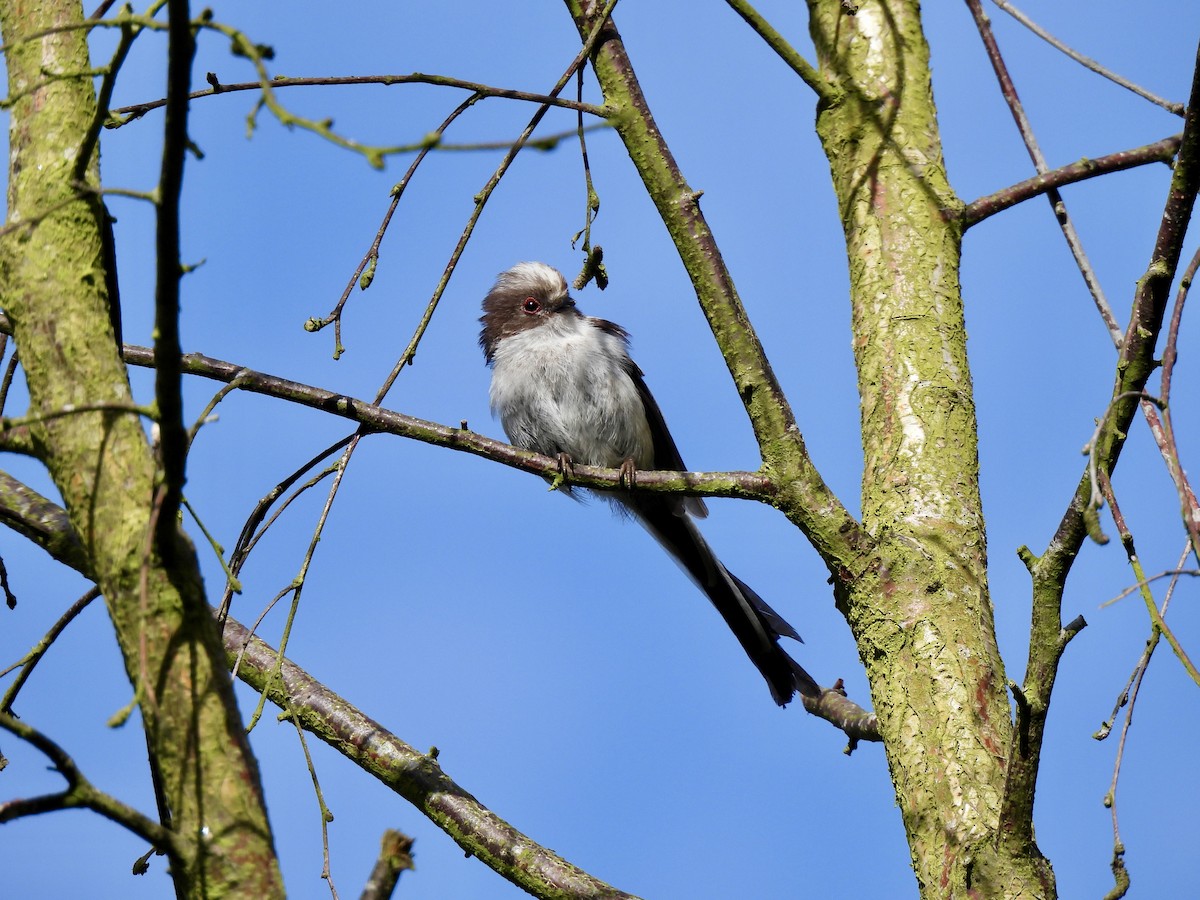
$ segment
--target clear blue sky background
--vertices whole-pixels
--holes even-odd
[[[917,896],[883,752],[868,744],[846,759],[842,735],[798,706],[780,711],[710,605],[647,536],[597,503],[582,507],[546,491],[541,480],[465,455],[378,435],[355,455],[310,573],[288,655],[411,744],[439,747],[445,771],[520,830],[616,887],[652,898]],[[203,265],[184,281],[185,348],[369,399],[403,349],[498,153],[438,153],[421,168],[388,232],[374,286],[347,306],[344,358],[332,361],[332,333],[306,334],[301,324],[330,310],[373,237],[407,157],[375,172],[360,158],[262,115],[252,140],[244,135],[251,93],[195,102],[190,131],[206,158],[187,162],[185,257]],[[623,2],[616,17],[658,124],[694,187],[824,478],[857,510],[861,460],[843,245],[826,164],[813,131],[814,96],[723,3]],[[966,236],[963,267],[998,635],[1011,679],[1024,676],[1030,583],[1015,549],[1044,550],[1084,466],[1080,451],[1110,395],[1114,351],[1042,198],[980,225]],[[277,50],[272,72],[289,76],[433,72],[538,92],[548,90],[576,52],[579,40],[559,3],[226,4],[214,13]],[[699,471],[758,467],[751,431],[676,255],[614,134],[589,137],[611,288],[577,295],[583,310],[622,322],[690,467]],[[1100,800],[1108,788],[1117,741],[1094,742],[1150,631],[1138,599],[1097,609],[1131,581],[1121,547],[1086,545],[1071,578],[1063,616],[1091,623],[1069,648],[1059,677],[1038,793],[1037,834],[1065,897],[1099,897],[1111,886],[1112,822]],[[583,226],[584,188],[577,151],[569,142],[553,153],[525,152],[492,198],[417,356],[387,401],[401,412],[501,435],[487,408],[488,375],[476,344],[478,303],[496,273],[521,259],[542,259],[574,274],[580,261],[568,241]],[[1162,647],[1141,696],[1117,799],[1135,897],[1185,897],[1199,880],[1196,688]],[[21,696],[17,712],[63,744],[95,784],[148,811],[154,809],[138,720],[116,731],[104,724],[131,696],[103,606],[95,603],[61,638]],[[843,677],[851,696],[870,705],[861,666],[816,554],[777,512],[749,504],[718,500],[703,529],[724,560],[798,627],[807,642],[796,655],[824,684]],[[228,549],[257,498],[348,428],[341,421],[254,396],[232,396],[200,435],[189,468],[188,497]],[[519,894],[394,796],[321,744],[310,745],[330,810],[331,870],[343,897],[357,895],[388,826],[415,836],[417,871],[403,876],[401,897],[500,898]],[[1181,120],[1084,71],[989,6],[1013,74],[1051,166],[1139,145],[1179,131]],[[950,180],[966,201],[1032,174],[963,3],[929,3],[925,11]],[[69,812],[6,825],[0,833],[0,864],[8,897],[162,898],[172,891],[161,860],[141,879],[127,874],[144,843],[89,813]],[[1174,101],[1186,100],[1200,22],[1192,0],[1143,6],[1110,0],[1080,5],[1028,0],[1026,11],[1080,50]],[[1170,172],[1160,164],[1063,191],[1100,278],[1123,321],[1150,252]],[[294,729],[268,712],[253,733],[290,895],[323,898],[319,813]],[[422,85],[281,91],[282,102],[363,142],[387,145],[419,140],[463,98],[459,91]],[[1184,542],[1167,473],[1139,420],[1115,482],[1150,573],[1173,567]],[[0,542],[20,606],[0,612],[0,666],[18,658],[87,586],[9,533]],[[296,575],[324,494],[317,490],[292,507],[250,560],[233,614],[248,622]],[[153,213],[147,204],[115,198],[126,340],[151,341]],[[103,137],[105,184],[147,191],[157,178],[161,113]],[[534,109],[529,104],[486,99],[446,135],[454,143],[513,139]],[[118,105],[161,97],[163,36],[140,39],[116,91]],[[42,758],[5,736],[2,798],[58,789]],[[1186,464],[1200,454],[1195,362],[1184,349],[1173,400]],[[201,36],[195,80],[249,81],[252,70],[212,33]],[[768,2],[759,8],[812,60],[802,4]],[[1187,645],[1197,651],[1196,586],[1184,582],[1170,616]],[[36,465],[5,457],[4,467],[50,492]],[[216,386],[189,382],[190,413],[198,414]],[[223,581],[211,552],[201,548],[210,593]],[[553,112],[539,134],[572,128],[573,115]],[[274,643],[283,627],[282,607],[260,629]],[[140,399],[152,397],[146,372],[133,373]]]

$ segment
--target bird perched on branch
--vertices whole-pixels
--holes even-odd
[[[619,508],[634,516],[661,544],[709,598],[767,682],[776,703],[783,707],[798,691],[813,698],[821,693],[817,684],[779,645],[780,636],[801,640],[795,629],[717,559],[693,521],[708,514],[702,499],[632,490],[636,470],[687,470],[638,366],[629,357],[627,332],[612,322],[583,315],[576,307],[561,272],[540,262],[523,262],[500,274],[484,300],[480,343],[492,373],[490,402],[513,445],[558,458],[566,475],[572,463],[621,469],[629,489],[600,493]]]

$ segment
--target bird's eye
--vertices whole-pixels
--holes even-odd
[[[522,307],[523,311],[527,314],[533,315],[540,311],[542,305],[539,300],[533,297],[527,297],[523,302]]]

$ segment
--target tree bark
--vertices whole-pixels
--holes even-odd
[[[845,594],[845,611],[866,668],[918,880],[924,897],[1049,897],[1055,894],[1053,872],[1031,839],[1018,845],[1004,840],[999,827],[1012,729],[986,576],[986,538],[978,485],[977,433],[959,274],[961,230],[953,211],[961,207],[945,176],[928,60],[917,0],[888,0],[859,4],[853,12],[840,0],[809,0],[810,26],[823,74],[837,92],[818,109],[818,132],[828,156],[847,246],[865,464],[862,490],[863,528],[879,542],[876,558]]]
[[[0,291],[14,330],[28,384],[34,446],[61,493],[91,570],[105,597],[143,721],[161,820],[180,836],[181,856],[172,859],[171,870],[179,897],[283,895],[257,769],[235,703],[220,641],[208,608],[193,549],[177,529],[170,567],[163,564],[151,538],[158,471],[133,401],[111,323],[102,248],[103,209],[94,191],[99,185],[97,156],[87,135],[95,128],[97,112],[83,14],[78,0],[9,0],[0,4],[0,26],[6,46],[11,120],[7,227],[0,243]]]

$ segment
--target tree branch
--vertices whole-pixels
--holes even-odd
[[[617,29],[611,18],[604,23],[599,4],[582,0],[564,0],[582,36],[602,25],[601,36],[590,57],[617,131],[675,245],[752,423],[766,470],[778,490],[772,502],[806,535],[840,583],[853,577],[872,542],[821,477],[807,451],[795,417],[740,300],[717,243],[698,203],[700,195],[688,185],[653,117]]]
[[[1200,185],[1200,53],[1198,49],[1183,134],[1156,241],[1147,270],[1137,286],[1128,327],[1121,342],[1115,370],[1113,401],[1095,441],[1095,462],[1109,477],[1115,468],[1147,381],[1156,367],[1153,351],[1161,330],[1169,292],[1179,262],[1182,246]],[[1035,785],[1049,704],[1064,644],[1060,640],[1062,595],[1069,572],[1087,533],[1086,515],[1092,504],[1092,478],[1086,469],[1045,553],[1040,557],[1026,556],[1033,581],[1033,598],[1029,652],[1024,684],[1032,712],[1010,751],[1003,814],[1006,834],[1019,841],[1033,841],[1032,809]]]
[[[183,489],[189,440],[183,421],[182,376],[179,361],[182,354],[179,331],[179,294],[183,268],[180,258],[180,229],[179,216],[183,185],[184,163],[188,145],[188,98],[194,49],[188,0],[168,0],[169,33],[167,97],[161,167],[156,208],[156,277],[154,343],[155,373],[155,400],[157,404],[162,478],[156,489],[163,498],[155,538],[157,550],[168,565],[176,564],[177,520]]]
[[[456,88],[486,97],[518,100],[574,110],[604,118],[609,114],[604,107],[572,100],[524,91],[496,87],[442,75],[419,73],[413,73],[406,75],[376,75],[321,77],[278,77],[271,80],[272,88],[307,86],[336,86],[376,84],[386,86],[398,84],[428,84]],[[107,127],[117,128],[166,105],[166,98],[114,109],[110,114],[119,119],[109,121]],[[262,86],[259,81],[224,84],[217,81],[210,89],[193,91],[187,96],[192,100],[228,93],[260,90]]]
[[[632,896],[599,881],[513,828],[445,774],[438,764],[436,749],[424,754],[407,744],[339,696],[330,691],[294,663],[277,657],[277,652],[232,619],[228,619],[224,638],[230,664],[240,656],[239,678],[256,689],[265,692],[271,701],[297,720],[299,724],[414,805],[470,854],[535,896],[549,898],[628,898]]]
[[[150,819],[136,809],[95,788],[80,771],[72,758],[56,743],[39,731],[8,712],[0,712],[0,727],[34,747],[50,760],[54,768],[67,782],[66,789],[58,793],[7,801],[0,804],[0,823],[9,822],[22,817],[71,808],[85,808],[97,813],[121,825],[150,843],[158,850],[169,855],[174,865],[180,865],[183,859],[176,836],[168,829]]]
[[[959,214],[964,230],[995,214],[1034,197],[1048,193],[1060,187],[1106,174],[1156,162],[1169,163],[1174,157],[1180,145],[1181,135],[1176,135],[1144,146],[1095,158],[1084,158],[1074,163],[1038,175],[973,201],[965,206]]]
[[[633,898],[599,881],[545,848],[539,846],[488,809],[446,775],[436,763],[436,751],[423,755],[305,673],[230,617],[223,635],[228,666],[239,660],[238,677],[280,707],[305,730],[321,739],[413,804],[466,850],[535,896],[549,898]],[[6,523],[48,549],[53,548],[57,560],[90,577],[88,560],[75,539],[66,511],[27,488],[12,490],[13,479],[0,473],[0,509]]]
[[[820,100],[825,103],[837,102],[839,91],[818,72],[747,0],[726,0],[728,4],[764,41],[817,95]]]
[[[455,428],[394,412],[363,401],[317,387],[240,367],[235,364],[197,354],[186,354],[181,361],[184,373],[236,384],[237,389],[269,396],[339,416],[366,426],[370,431],[392,434],[484,457],[511,467],[552,479],[560,474],[558,460],[518,448],[470,431],[463,427]],[[683,473],[668,471],[638,471],[636,489],[657,492],[676,492],[690,495],[749,499],[773,503],[778,490],[772,478],[762,473],[738,472]],[[571,479],[571,485],[604,490],[625,488],[619,470],[575,465]],[[139,366],[153,366],[152,354],[148,349],[129,345],[126,349],[126,362]]]
[[[1031,159],[1039,174],[1045,174],[1049,169],[1018,95],[990,26],[990,21],[982,9],[981,0],[966,0],[995,73],[1003,96],[1010,110]],[[1086,254],[1060,194],[1052,188],[1045,192],[1064,236],[1113,342],[1119,347],[1120,330],[1104,292]]]

